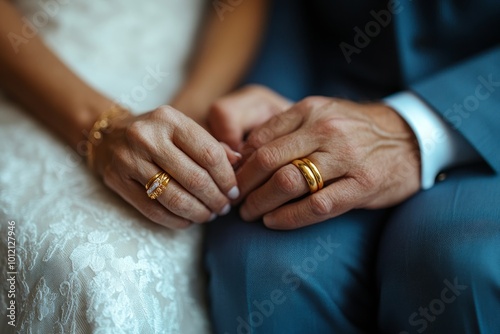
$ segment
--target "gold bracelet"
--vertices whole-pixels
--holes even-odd
[[[130,114],[130,112],[122,106],[115,104],[109,109],[100,114],[98,118],[92,127],[88,136],[86,144],[87,148],[87,165],[90,170],[94,172],[94,160],[95,156],[94,147],[100,144],[100,142],[104,136],[104,134],[108,133],[112,131],[112,125],[113,121],[119,120],[124,118]]]

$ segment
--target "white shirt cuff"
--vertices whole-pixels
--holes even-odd
[[[432,187],[438,174],[444,170],[451,167],[468,162],[479,161],[480,157],[468,142],[455,130],[447,123],[430,107],[421,99],[411,92],[400,92],[383,99],[384,103],[394,109],[408,124],[415,134],[419,144],[421,157],[421,185],[422,189],[428,189]]]

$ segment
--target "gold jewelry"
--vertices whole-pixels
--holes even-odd
[[[161,172],[156,174],[152,182],[148,182],[147,193],[148,196],[153,200],[157,199],[163,192],[170,181],[171,178],[170,175],[165,172]],[[161,174],[158,176],[156,175]]]
[[[302,161],[307,164],[308,167],[310,168],[314,175],[318,185],[318,187],[317,191],[321,190],[323,188],[324,184],[323,179],[318,169],[315,164],[310,161],[309,159],[305,158],[302,159]]]
[[[130,114],[128,110],[121,106],[115,104],[108,110],[101,113],[96,121],[93,125],[91,129],[87,138],[86,146],[87,150],[87,165],[90,170],[94,171],[94,147],[100,144],[104,134],[112,130],[112,122],[118,119],[121,119],[125,117]]]
[[[304,177],[309,187],[311,193],[314,193],[318,191],[318,185],[317,181],[313,172],[310,168],[304,161],[300,160],[295,160],[291,163],[297,167]]]
[[[145,186],[146,189],[148,189],[155,180],[165,172],[161,171],[157,173],[154,176],[149,179]]]

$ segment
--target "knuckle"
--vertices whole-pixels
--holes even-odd
[[[311,96],[304,98],[300,103],[303,107],[306,110],[313,110],[318,108],[324,105],[325,103],[325,98],[317,96]]]
[[[282,193],[296,195],[300,190],[300,175],[298,175],[298,171],[296,169],[288,168],[284,168],[280,170],[275,174],[275,183],[278,190]]]
[[[263,129],[259,129],[254,132],[248,137],[247,144],[248,145],[255,148],[258,148],[268,141],[268,138],[270,138],[271,132],[271,130],[267,128],[261,128]]]
[[[271,171],[275,169],[277,157],[276,151],[268,147],[262,147],[257,150],[255,154],[255,158],[258,164],[263,170],[267,171]]]
[[[142,121],[137,121],[131,124],[126,128],[125,133],[125,137],[128,143],[133,147],[139,147],[148,151],[153,147],[152,142],[149,135],[149,130],[150,130],[146,122]]]
[[[272,129],[267,127],[263,128],[262,127],[261,131],[257,132],[257,137],[256,135],[257,142],[256,144],[260,146],[261,146],[268,142],[272,139],[274,134]]]
[[[192,206],[188,198],[181,192],[176,192],[167,198],[166,202],[167,206],[171,211],[172,211],[178,214],[179,215],[183,215],[190,211],[192,207]]]
[[[320,194],[316,194],[316,196],[310,196],[309,198],[312,213],[316,216],[319,217],[324,217],[330,214],[332,211],[333,206],[329,198],[325,196],[321,196]]]
[[[322,105],[327,105],[330,110],[334,110],[338,111],[342,109],[345,104],[345,101],[342,100],[337,98],[329,98],[327,103]]]
[[[153,110],[149,115],[152,121],[156,121],[156,122],[160,121],[169,125],[177,125],[180,121],[180,112],[168,105],[162,105]]]
[[[371,190],[375,188],[377,183],[376,173],[372,171],[369,169],[362,169],[357,173],[357,177],[356,179],[358,183],[362,188],[367,190]]]
[[[254,149],[257,149],[261,147],[270,141],[273,137],[273,132],[270,128],[266,127],[263,128],[259,129],[258,129],[252,132],[247,139],[246,144],[246,146],[250,147]]]
[[[216,144],[208,144],[203,147],[202,158],[205,166],[211,168],[217,167],[226,157],[225,158],[225,153],[223,149],[220,145]]]
[[[161,105],[153,110],[151,114],[154,118],[155,117],[163,118],[168,117],[166,118],[171,117],[176,114],[175,113],[171,112],[175,110],[174,108],[168,105]]]
[[[342,124],[343,123],[340,119],[332,117],[329,118],[325,119],[324,119],[319,122],[317,122],[316,126],[316,130],[319,135],[330,137],[334,134],[337,136],[341,136],[344,134],[344,130]]]
[[[126,138],[132,141],[137,141],[135,140],[140,139],[143,137],[145,130],[145,126],[144,122],[139,120],[132,123],[126,128],[125,133]]]
[[[211,179],[207,172],[203,170],[204,171],[196,171],[191,174],[190,175],[187,180],[187,184],[188,190],[189,190],[193,193],[194,192],[199,192],[204,191],[206,192],[211,183]]]
[[[294,114],[292,113],[284,113],[272,118],[269,122],[270,127],[272,128],[276,128],[281,129],[286,127],[290,124],[291,118]]]
[[[313,96],[311,96],[304,98],[300,103],[304,105],[306,108],[309,107],[314,107],[317,103],[317,98]]]
[[[256,148],[256,149],[261,147],[265,144],[271,141],[274,136],[273,130],[272,129],[268,127],[263,127],[265,128],[258,129],[251,133],[247,140],[247,145],[250,147]],[[272,124],[269,125],[273,128],[275,128],[276,127],[276,123]],[[271,122],[275,122],[274,118]]]

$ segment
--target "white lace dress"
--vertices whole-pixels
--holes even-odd
[[[176,232],[152,224],[88,173],[84,164],[72,150],[15,105],[9,103],[0,95],[0,262],[2,291],[0,297],[0,333],[203,333],[209,330],[204,302],[203,277],[200,267],[201,230],[197,228]],[[116,0],[98,1],[76,0],[17,0],[16,4],[32,27],[27,26],[23,42],[29,43],[34,26],[52,49],[79,75],[96,88],[138,112],[148,110],[168,102],[182,81],[184,65],[192,47],[205,2],[201,0]],[[8,231],[15,231],[16,255],[14,263],[8,257]],[[15,300],[15,327],[10,326],[12,311],[8,307]],[[13,296],[8,279],[13,276],[17,282]]]

